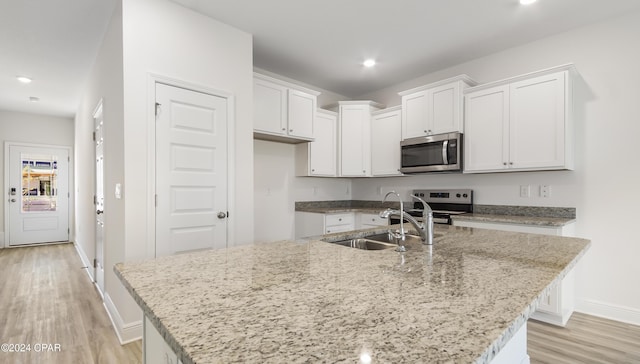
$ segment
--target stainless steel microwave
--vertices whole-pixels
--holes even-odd
[[[401,142],[401,166],[400,171],[404,174],[434,172],[458,172],[462,170],[462,133],[451,133],[407,139]]]

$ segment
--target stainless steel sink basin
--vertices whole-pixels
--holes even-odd
[[[348,247],[366,250],[382,250],[398,247],[397,241],[390,233],[379,233],[377,234],[370,235],[362,237],[333,242],[336,244]],[[405,245],[419,243],[423,243],[423,242],[420,236],[405,234]],[[434,239],[442,236],[442,234],[434,234]]]
[[[349,239],[351,240],[340,241],[336,242],[336,244],[353,248],[365,250],[381,250],[394,248],[398,245],[395,244],[377,241],[371,240],[364,238]]]

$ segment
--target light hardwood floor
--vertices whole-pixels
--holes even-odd
[[[60,244],[35,247],[0,249],[0,343],[32,344],[32,351],[27,353],[12,353],[0,352],[0,363],[22,364],[39,363],[103,363],[107,364],[140,363],[142,355],[140,341],[122,346],[118,342],[99,295],[90,281],[72,244]],[[528,346],[532,364],[598,363],[617,364],[640,364],[640,327],[582,314],[575,313],[564,329],[532,320],[528,323]],[[60,344],[60,352],[34,352],[35,343]]]
[[[71,243],[33,247],[0,249],[0,343],[31,345],[31,352],[0,352],[0,363],[24,364],[37,363],[141,363],[142,355],[140,341],[121,346],[113,329],[102,303],[101,297],[90,280],[72,244]],[[53,350],[58,343],[61,350],[51,352],[35,351],[42,348],[38,344],[51,344]]]
[[[640,326],[632,325],[574,312],[566,326],[562,328],[532,320],[528,321],[528,351],[531,358],[531,364],[573,364],[577,363],[636,364],[640,363]]]

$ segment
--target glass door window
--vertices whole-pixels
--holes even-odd
[[[58,194],[57,187],[57,156],[53,155],[38,155],[22,154],[22,212],[26,213],[31,212],[56,211]]]

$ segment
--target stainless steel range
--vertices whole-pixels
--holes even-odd
[[[470,189],[439,189],[437,190],[414,190],[413,194],[425,200],[429,205],[433,211],[434,223],[452,225],[451,216],[460,214],[473,212],[473,191]],[[422,217],[423,206],[421,202],[415,202],[413,208],[405,211],[420,221]],[[390,220],[390,224],[399,224],[399,218],[393,216]]]

